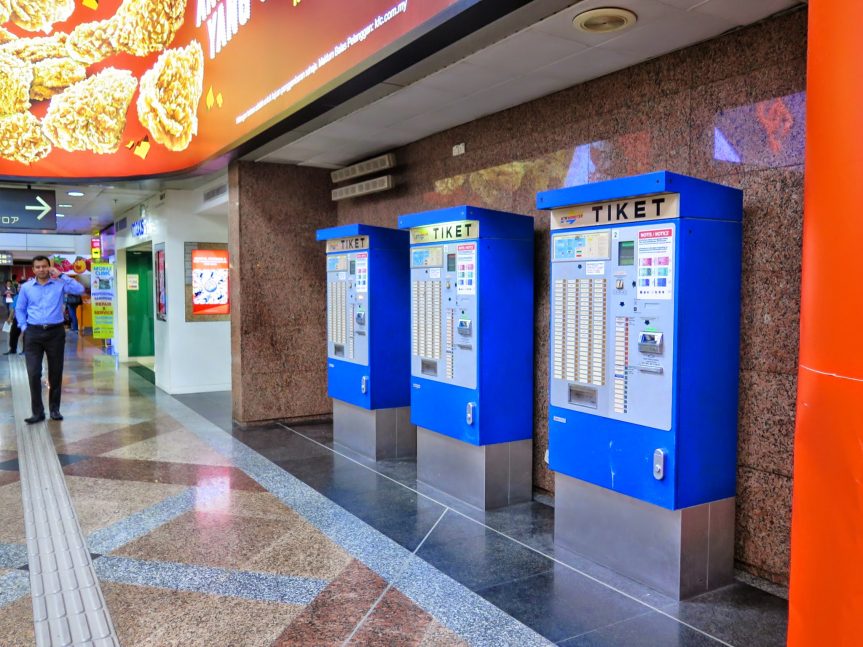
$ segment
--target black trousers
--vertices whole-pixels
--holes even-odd
[[[9,351],[16,353],[18,352],[18,343],[21,332],[19,325],[18,327],[17,319],[13,315],[11,325],[11,329],[9,335]]]
[[[34,325],[28,326],[24,334],[24,351],[31,395],[31,411],[34,416],[44,415],[44,407],[42,397],[42,364],[43,354],[47,356],[48,366],[49,398],[49,409],[53,412],[59,412],[60,408],[65,344],[65,328],[62,324],[46,330]]]

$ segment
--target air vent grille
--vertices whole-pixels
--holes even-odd
[[[340,183],[354,178],[389,169],[394,167],[396,162],[394,154],[389,153],[331,172],[331,178],[333,183]]]
[[[225,184],[213,188],[203,193],[203,202],[205,203],[215,199],[224,194],[228,192],[228,186]]]
[[[385,191],[394,188],[394,176],[389,175],[342,187],[332,190],[332,200],[337,201]]]

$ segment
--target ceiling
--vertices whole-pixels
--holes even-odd
[[[330,168],[338,168],[495,112],[529,101],[696,43],[802,4],[800,0],[537,0],[463,39],[304,125],[277,138],[248,155],[244,159]],[[58,219],[58,233],[85,233],[108,226],[116,216],[165,188],[192,189],[210,182],[223,171],[212,175],[82,186],[39,184],[32,187],[57,190],[57,204],[71,205],[57,210],[66,217]],[[637,25],[623,32],[600,35],[579,32],[572,25],[573,17],[585,10],[605,6],[629,8],[638,15]],[[86,196],[73,199],[66,191],[82,190]]]
[[[502,21],[510,32],[482,48],[482,34],[475,34],[448,49],[465,54],[445,62],[446,52],[439,56],[437,70],[429,71],[425,61],[375,87],[377,95],[370,103],[341,116],[332,113],[286,135],[247,156],[251,160],[337,168],[476,119],[696,43],[801,4],[800,0],[583,0],[579,2],[536,2],[532,5],[557,6],[555,13],[538,18],[529,11]],[[582,11],[605,6],[628,8],[638,15],[637,25],[620,33],[590,34],[574,29],[571,19]]]

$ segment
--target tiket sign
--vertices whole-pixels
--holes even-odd
[[[368,236],[358,236],[354,237],[327,240],[327,253],[351,251],[367,249],[369,245]]]
[[[410,232],[412,244],[453,240],[471,239],[479,237],[479,222],[467,220],[440,224],[424,227],[412,228]]]
[[[672,218],[679,218],[679,194],[662,194],[661,195],[647,196],[629,199],[573,206],[552,210],[551,229],[555,230],[627,222]]]

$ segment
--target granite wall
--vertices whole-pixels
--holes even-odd
[[[745,198],[736,557],[741,568],[781,584],[787,584],[801,259],[805,92],[806,12],[800,10],[426,138],[396,151],[398,188],[385,194],[342,202],[338,208],[338,224],[358,222],[395,227],[399,214],[466,203],[536,215],[535,485],[552,491],[553,479],[542,460],[547,444],[548,268],[548,220],[533,208],[537,191],[663,169],[701,177],[744,189]],[[452,158],[452,145],[465,142],[467,154]],[[320,345],[323,336],[308,343]]]
[[[231,325],[233,418],[243,424],[277,420],[292,421],[330,416],[331,404],[326,395],[326,364],[320,359],[326,356],[326,303],[320,295],[326,293],[325,260],[324,246],[315,240],[316,229],[335,225],[335,208],[330,198],[331,183],[328,171],[305,167],[238,162],[229,168],[229,224],[232,304]]]

